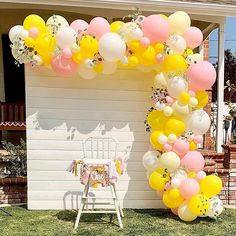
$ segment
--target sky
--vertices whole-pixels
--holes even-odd
[[[225,49],[231,49],[232,53],[236,52],[236,17],[227,17],[226,21],[225,30]],[[210,35],[209,58],[210,57],[209,59],[211,63],[215,63],[217,61],[218,49],[218,31],[216,28]]]

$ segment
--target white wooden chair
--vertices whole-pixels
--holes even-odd
[[[115,183],[112,183],[109,185],[111,193],[111,197],[99,197],[101,198],[95,196],[91,197],[89,195],[89,180],[88,183],[85,187],[81,198],[81,202],[78,211],[77,217],[75,223],[74,228],[77,229],[80,219],[82,213],[108,213],[115,214],[116,212],[120,228],[123,228],[122,219],[120,218],[124,216],[120,203],[117,195]],[[83,161],[88,164],[105,164],[113,160],[117,157],[118,141],[113,137],[101,136],[103,137],[89,137],[83,140],[83,153],[84,157]],[[105,206],[106,205],[112,205],[115,207],[112,209],[103,210],[98,208],[94,209],[95,205]],[[87,205],[92,205],[92,210],[85,210],[85,206],[89,206]],[[110,200],[110,202],[96,202],[97,199],[104,200]],[[92,199],[93,202],[88,202],[89,199]]]

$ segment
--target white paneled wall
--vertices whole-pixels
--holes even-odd
[[[121,70],[111,76],[100,76],[93,80],[83,80],[78,77],[70,78],[60,78],[46,68],[34,68],[26,67],[27,102],[27,138],[28,160],[28,209],[51,209],[76,208],[83,188],[78,178],[67,172],[66,169],[72,160],[82,157],[82,141],[85,137],[103,135],[114,136],[120,141],[119,154],[128,157],[127,173],[120,177],[117,186],[119,196],[124,207],[131,208],[154,208],[163,207],[161,202],[154,191],[149,188],[145,171],[142,165],[142,156],[149,148],[149,134],[145,132],[144,123],[146,112],[150,105],[149,99],[151,92],[153,74],[143,73],[136,71]],[[96,189],[95,195],[107,195],[106,189]]]

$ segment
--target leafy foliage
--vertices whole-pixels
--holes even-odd
[[[9,173],[9,176],[13,177],[18,176],[26,176],[27,174],[27,161],[26,144],[24,140],[22,138],[19,145],[15,145],[9,142],[3,141],[2,140],[2,145],[4,149],[8,152],[9,155],[5,156],[2,156],[2,160],[7,162],[6,163],[7,173]]]

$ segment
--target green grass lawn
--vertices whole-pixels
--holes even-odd
[[[17,207],[4,208],[14,215],[10,217],[6,216],[0,211],[0,235],[3,236],[53,236],[60,235],[64,236],[77,235],[84,235],[88,236],[97,235],[101,236],[106,235],[112,235],[142,236],[140,235],[171,236],[212,236],[210,235],[219,236],[236,236],[236,210],[225,210],[217,220],[206,218],[199,218],[191,223],[187,223],[183,222],[166,210],[140,210],[130,209],[124,211],[125,216],[123,219],[124,228],[122,231],[117,225],[117,220],[115,216],[111,224],[109,215],[101,215],[95,214],[83,215],[81,219],[81,223],[77,231],[73,230],[73,225],[76,216],[76,212],[67,210],[61,211],[29,211],[24,207]]]

